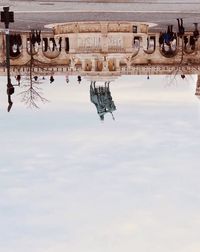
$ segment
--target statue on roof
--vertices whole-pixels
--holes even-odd
[[[92,81],[90,87],[90,99],[92,103],[96,106],[97,112],[99,116],[102,121],[104,120],[104,115],[107,113],[111,113],[113,119],[114,121],[114,116],[113,116],[112,112],[116,110],[116,107],[112,98],[109,85],[111,83],[106,81],[104,86],[95,87],[96,82],[94,81]]]

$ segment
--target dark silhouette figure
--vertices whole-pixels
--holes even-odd
[[[191,50],[195,50],[195,45],[196,41],[194,37],[195,36],[190,36],[190,42]]]
[[[183,73],[181,76],[182,79],[185,79],[185,75]]]
[[[41,41],[41,31],[39,30],[40,31],[35,30],[37,31],[32,30],[31,33],[31,43],[34,47],[36,42],[39,44],[37,45],[40,45]]]
[[[15,35],[15,41],[18,46],[22,46],[22,39],[20,34],[16,34],[18,35]]]
[[[164,42],[164,37],[162,32],[160,32],[159,40],[159,44],[163,46]]]
[[[194,23],[195,28],[193,32],[194,39],[196,40],[200,37],[199,36],[198,23]]]
[[[160,32],[159,40],[159,44],[163,54],[167,57],[169,57],[173,56],[176,52],[177,45],[176,47],[177,41],[177,37],[175,33],[173,31],[173,25],[168,25],[167,31],[163,32]]]
[[[22,41],[21,36],[20,34],[10,34],[9,38],[10,42],[10,56],[12,57],[16,57],[20,55],[20,50],[22,45]]]
[[[170,41],[172,41],[174,38],[173,25],[168,25],[167,34],[168,32]]]
[[[31,33],[31,39],[30,40],[32,45],[34,46],[36,42],[36,36],[34,30],[32,30]]]
[[[184,36],[184,46],[185,50],[189,41],[187,37],[188,36]]]
[[[47,38],[43,38],[43,50],[45,53],[48,49],[48,39]]]
[[[185,31],[185,29],[183,25],[183,19],[182,18],[178,19],[180,18],[177,19],[178,23],[178,36],[181,37],[184,35]]]
[[[59,51],[61,51],[62,47],[61,48],[62,38],[61,36],[59,39]]]
[[[37,29],[35,33],[36,40],[38,44],[39,46],[41,42],[41,30],[37,31]]]
[[[81,76],[79,76],[78,75],[77,80],[80,85],[82,78],[81,80]]]
[[[22,75],[18,75],[15,77],[17,81],[19,86],[20,86],[21,76]]]
[[[54,78],[53,76],[50,76],[50,83],[53,83],[55,79]]]
[[[170,39],[170,34],[166,32],[163,34],[164,42],[165,43],[168,45],[170,45],[171,37]]]

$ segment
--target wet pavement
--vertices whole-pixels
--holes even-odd
[[[123,1],[107,1],[85,1],[81,0],[71,1],[52,1],[52,2],[44,0],[40,1],[23,1],[19,0],[17,1],[4,1],[0,6],[10,5],[10,10],[15,11],[15,23],[10,25],[11,29],[20,30],[30,30],[30,28],[35,28],[44,29],[44,25],[52,23],[75,21],[88,21],[99,20],[106,21],[110,20],[121,21],[133,21],[157,23],[159,25],[153,29],[156,30],[164,29],[169,24],[176,25],[176,18],[184,18],[186,29],[191,29],[193,25],[193,22],[198,22],[200,19],[200,2],[196,0],[191,2],[189,1],[171,1],[173,0],[165,1],[161,0],[157,1],[152,1],[148,0],[142,1],[133,1],[129,0]],[[3,29],[3,24],[1,24],[0,28]]]

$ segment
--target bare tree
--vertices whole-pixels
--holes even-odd
[[[42,88],[38,85],[40,85],[37,81],[33,81],[33,79],[31,79],[30,78],[29,83],[22,85],[27,89],[23,91],[18,94],[22,96],[22,100],[20,100],[28,106],[28,107],[33,108],[39,108],[38,102],[45,103],[49,101],[44,97],[43,98]]]
[[[43,96],[41,85],[42,81],[38,79],[38,75],[42,74],[41,73],[40,71],[45,72],[45,76],[48,72],[44,67],[44,63],[34,58],[33,49],[33,45],[31,42],[31,38],[30,41],[30,55],[31,57],[29,61],[24,66],[28,67],[28,71],[22,79],[22,85],[26,90],[23,91],[18,94],[22,96],[23,97],[21,101],[31,108],[35,108],[39,109],[39,107],[38,103],[45,103],[49,101]],[[35,66],[39,70],[35,71]],[[31,32],[30,34],[30,39],[31,37]]]
[[[179,62],[176,63],[175,67],[171,72],[169,76],[170,78],[168,85],[169,85],[175,82],[177,83],[177,76],[181,76],[182,79],[185,79],[186,78],[183,68],[186,66],[188,66],[188,62],[185,60],[184,55],[185,54],[184,51],[184,40],[182,36],[181,41],[181,53]]]

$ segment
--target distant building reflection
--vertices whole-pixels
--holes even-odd
[[[107,113],[111,113],[113,119],[114,121],[114,117],[112,112],[116,110],[116,107],[112,98],[110,90],[110,82],[105,82],[104,86],[100,86],[96,87],[96,82],[94,81],[92,81],[90,87],[90,99],[92,103],[96,106],[97,112],[99,116],[102,121],[104,120],[104,115]]]
[[[109,81],[113,81],[120,76],[127,75],[131,76],[140,75],[146,75],[148,80],[151,75],[168,75],[173,77],[172,82],[179,74],[183,80],[187,75],[194,74],[199,75],[200,67],[200,41],[199,37],[198,24],[194,22],[194,30],[184,32],[181,36],[177,29],[173,29],[173,25],[169,25],[166,31],[154,31],[150,28],[156,24],[121,21],[93,21],[91,22],[70,22],[59,24],[55,24],[44,26],[52,30],[46,31],[34,30],[19,32],[12,30],[9,36],[9,47],[6,51],[6,34],[0,34],[0,76],[5,76],[7,72],[6,58],[7,52],[10,57],[10,76],[15,76],[17,89],[25,89],[19,93],[22,98],[22,100],[28,107],[35,108],[39,108],[39,103],[48,101],[43,95],[41,88],[44,78],[48,78],[50,83],[56,86],[56,76],[65,76],[65,83],[73,84],[72,76],[78,77],[75,82],[81,84],[86,80],[92,81],[90,88],[90,97],[91,101],[95,106],[100,119],[103,120],[106,113],[113,113],[116,109],[115,105],[112,98],[109,86]],[[7,86],[8,104],[8,112],[14,103],[11,99],[11,96],[14,92],[13,86]],[[103,81],[105,85],[96,87],[95,82]],[[199,95],[199,83],[197,89]]]

